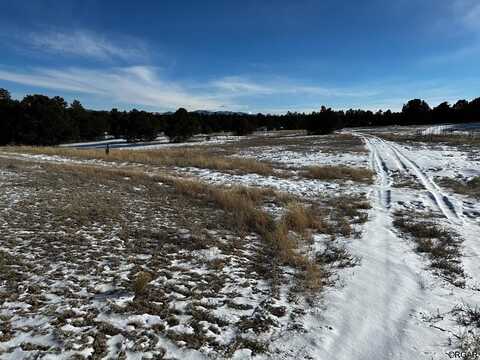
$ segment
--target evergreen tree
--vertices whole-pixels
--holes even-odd
[[[223,131],[233,132],[237,135],[246,135],[261,127],[269,130],[282,129],[306,129],[311,134],[327,134],[344,126],[351,127],[443,123],[476,122],[480,117],[480,97],[471,101],[460,100],[451,107],[446,101],[431,109],[425,101],[418,99],[409,100],[403,107],[402,112],[361,110],[335,111],[329,108],[322,107],[320,112],[314,112],[310,114],[290,112],[283,115],[261,114],[254,115],[239,113],[217,112],[196,112],[190,113],[181,108],[173,114],[158,114],[135,110],[128,112],[119,112],[116,108],[109,111],[96,111],[85,109],[77,99],[68,107],[64,100],[59,97],[50,98],[42,95],[28,95],[20,102],[12,99],[7,89],[0,89],[0,144],[24,144],[51,145],[79,139],[94,140],[109,132],[116,137],[124,137],[129,141],[149,141],[155,139],[158,132],[164,131],[172,142],[182,142],[200,132],[207,133]]]
[[[9,91],[3,88],[0,88],[0,101],[7,101],[11,100],[11,96]]]
[[[16,125],[18,118],[18,102],[11,99],[10,93],[5,89],[0,89],[0,145],[4,145],[15,142],[16,130]]]
[[[186,109],[180,108],[173,114],[166,125],[165,134],[169,138],[171,142],[182,142],[187,140],[199,131],[200,126],[196,118],[188,113]]]
[[[154,125],[152,116],[146,112],[133,109],[127,116],[126,126],[124,135],[129,142],[144,141],[150,141],[155,139],[156,135],[156,131]]]
[[[253,118],[251,118],[241,117],[241,118],[236,121],[235,120],[234,129],[234,135],[239,136],[243,136],[248,135],[254,132],[255,130],[255,123]]]
[[[326,107],[322,106],[320,113],[312,113],[307,117],[306,128],[309,134],[320,135],[328,134],[339,128],[341,123],[340,114],[335,112],[330,108],[327,109]]]
[[[436,107],[432,109],[432,122],[435,123],[439,123],[451,121],[452,117],[452,109],[448,103],[449,102],[443,102]]]
[[[427,124],[431,122],[431,112],[430,107],[424,100],[418,99],[414,99],[407,102],[402,108],[403,124],[407,125],[412,124]]]
[[[28,95],[22,101],[20,105],[21,113],[17,137],[17,141],[22,144],[43,145],[56,145],[71,138],[71,130],[72,126],[66,109],[67,105],[63,98],[55,97],[51,99],[46,96],[40,95]]]

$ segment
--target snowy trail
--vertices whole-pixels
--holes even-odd
[[[389,163],[394,163],[399,170],[404,166],[391,154],[385,154],[383,143],[375,139],[364,137],[370,152],[370,165],[377,174],[377,179],[372,188],[372,210],[361,239],[351,242],[351,253],[361,258],[361,264],[357,267],[344,279],[345,287],[330,291],[325,295],[326,311],[320,315],[316,313],[310,314],[306,322],[312,326],[297,338],[289,339],[291,346],[298,349],[297,357],[305,351],[314,359],[363,360],[408,359],[431,359],[430,355],[438,350],[439,343],[434,340],[439,337],[438,330],[420,325],[416,318],[430,295],[424,284],[424,265],[419,257],[413,253],[409,245],[393,231],[391,204],[391,196],[393,181],[389,173]]]
[[[400,172],[409,173],[415,176],[426,191],[435,208],[441,212],[447,220],[450,227],[462,237],[464,241],[464,253],[463,262],[465,270],[470,277],[469,281],[471,288],[480,289],[480,243],[477,236],[480,232],[480,227],[465,215],[463,215],[462,206],[462,202],[452,194],[446,194],[435,182],[432,177],[412,160],[408,150],[404,149],[401,145],[384,140],[374,135],[355,133],[363,138],[371,152],[382,159],[383,169],[379,172],[378,167],[374,167],[380,177],[384,176],[392,171],[400,170]]]
[[[344,293],[332,310],[329,317],[335,329],[334,335],[325,342],[325,349],[316,354],[319,358],[352,359],[393,359],[418,358],[417,340],[412,334],[412,314],[422,302],[425,294],[421,284],[420,268],[405,260],[405,254],[410,250],[391,230],[393,222],[382,198],[376,198],[373,219],[368,224],[362,240],[354,246],[355,252],[362,257],[361,267],[347,286]]]
[[[462,259],[468,274],[478,274],[479,267],[478,262],[479,246],[474,234],[479,232],[464,217],[456,204],[460,203],[454,196],[445,194],[430,176],[413,161],[409,153],[400,146],[370,135],[356,133],[363,138],[370,152],[370,165],[377,175],[377,180],[372,193],[376,195],[373,200],[371,219],[365,226],[365,231],[361,240],[352,244],[352,252],[361,257],[362,261],[342,291],[327,296],[327,315],[321,320],[334,330],[319,339],[314,337],[309,341],[320,345],[312,351],[314,358],[355,359],[430,359],[441,353],[443,334],[433,327],[426,327],[418,321],[418,314],[423,313],[426,303],[431,308],[448,308],[445,303],[459,301],[454,297],[448,301],[441,292],[434,292],[425,285],[425,264],[422,258],[413,252],[408,243],[393,231],[392,191],[401,196],[401,190],[392,189],[394,182],[393,173],[407,173],[414,176],[426,191],[427,195],[418,199],[426,208],[433,207],[445,216],[446,222],[464,237],[469,257]]]
[[[422,287],[421,266],[413,257],[409,257],[410,249],[392,230],[392,218],[390,213],[392,181],[389,177],[384,153],[379,142],[366,141],[370,152],[370,163],[378,176],[376,186],[377,196],[374,200],[372,218],[367,224],[361,241],[355,243],[352,250],[362,258],[361,266],[346,287],[341,297],[332,302],[333,306],[326,320],[332,323],[335,330],[333,334],[326,339],[322,349],[317,352],[315,358],[356,359],[393,359],[418,358],[419,354],[418,345],[413,330],[412,315],[423,302],[425,292]]]
[[[439,186],[412,160],[410,158],[400,146],[391,143],[372,135],[362,135],[362,136],[370,148],[378,154],[380,148],[385,156],[389,156],[395,158],[398,168],[403,172],[409,172],[415,176],[427,191],[439,210],[452,224],[461,225],[463,222],[462,218],[460,217],[455,205],[456,201],[442,192]]]
[[[389,189],[391,185],[391,181],[388,180],[385,163],[382,159],[377,147],[373,146],[369,143],[367,143],[371,154],[371,166],[379,176],[378,193],[381,200],[386,208],[389,208],[391,203],[391,190]]]
[[[462,220],[459,216],[453,201],[445,194],[442,191],[438,185],[425,173],[417,166],[415,162],[408,157],[397,145],[389,144],[382,140],[381,141],[390,147],[400,161],[404,164],[406,169],[411,169],[422,184],[429,193],[434,198],[436,203],[440,210],[449,221],[460,226],[462,224]]]

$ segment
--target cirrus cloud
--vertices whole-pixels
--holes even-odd
[[[111,102],[149,106],[161,110],[170,110],[178,107],[216,109],[228,105],[212,96],[196,94],[181,85],[160,78],[153,67],[143,66],[131,66],[129,67],[117,67],[109,69],[95,69],[71,68],[58,70],[54,69],[33,69],[25,72],[0,70],[0,79],[7,81],[24,85],[56,90],[60,90],[103,97]]]
[[[117,38],[114,42],[99,34],[84,30],[77,30],[72,32],[68,32],[50,31],[37,33],[32,33],[27,36],[27,41],[35,50],[68,56],[75,56],[99,60],[107,60],[142,61],[148,56],[148,52],[145,46],[143,46],[139,40],[128,37],[123,37]]]

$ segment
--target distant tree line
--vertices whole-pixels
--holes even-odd
[[[206,112],[202,111],[188,112],[182,108],[173,113],[151,113],[134,109],[128,112],[115,109],[108,111],[98,111],[86,109],[76,100],[69,104],[61,97],[49,97],[42,95],[27,95],[20,101],[12,99],[9,92],[0,88],[0,144],[53,145],[66,142],[95,140],[101,138],[106,134],[132,142],[153,140],[162,132],[173,142],[182,142],[199,133],[207,134],[221,132],[231,132],[236,135],[245,135],[259,129],[271,130],[282,129],[296,130],[301,129],[307,130],[310,134],[327,134],[344,127],[427,124],[479,121],[480,117],[480,98],[471,101],[461,100],[452,106],[445,102],[432,109],[426,102],[418,99],[412,100],[405,104],[401,112],[383,111],[376,112],[361,110],[335,111],[322,106],[319,112],[305,113],[289,112],[283,115],[234,113],[228,112]]]

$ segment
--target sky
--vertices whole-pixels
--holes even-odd
[[[480,0],[225,0],[146,0],[142,1],[106,0],[1,0],[0,5],[0,88],[7,88],[18,100],[27,94],[59,95],[69,102],[78,99],[85,107],[95,109],[139,109],[162,112],[184,107],[190,110],[211,110],[276,113],[317,110],[323,105],[337,109],[357,108],[375,110],[399,110],[406,101],[413,98],[423,98],[433,106],[443,101],[470,100],[480,96]]]

